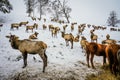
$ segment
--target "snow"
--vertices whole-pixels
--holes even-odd
[[[87,75],[92,73],[96,74],[100,71],[99,68],[95,70],[91,68],[88,68],[87,65],[85,53],[82,53],[82,48],[81,50],[80,42],[74,42],[74,45],[72,50],[69,45],[67,48],[64,40],[61,36],[61,33],[58,33],[58,37],[57,38],[53,38],[51,35],[51,33],[48,29],[48,28],[45,30],[42,29],[42,25],[44,24],[43,20],[41,21],[32,21],[31,18],[27,17],[27,15],[23,13],[24,14],[18,13],[14,13],[15,9],[12,13],[4,15],[3,16],[1,12],[0,15],[0,17],[6,20],[4,22],[0,32],[0,80],[10,79],[12,80],[15,75],[18,77],[17,75],[24,76],[20,73],[22,73],[30,77],[26,77],[30,80],[33,79],[43,79],[43,80],[47,79],[51,79],[51,78],[55,79],[59,78],[63,79],[68,77],[69,78],[74,77],[75,79],[84,80]],[[29,21],[29,24],[27,25],[31,25],[34,23],[38,23],[39,27],[38,30],[34,30],[34,32],[36,31],[39,33],[38,38],[38,40],[43,41],[47,44],[48,47],[46,53],[48,57],[48,65],[45,73],[42,73],[42,66],[43,66],[41,58],[37,55],[28,55],[28,60],[27,58],[28,64],[28,66],[24,69],[22,68],[23,62],[22,58],[21,57],[21,52],[19,52],[19,50],[12,49],[11,45],[10,45],[9,41],[5,36],[10,34],[8,33],[11,33],[17,35],[21,40],[24,39],[28,39],[29,35],[33,33],[30,30],[28,33],[24,30],[26,29],[25,26],[20,27],[19,30],[13,29],[15,30],[10,30],[11,24],[12,23],[18,23],[22,21]],[[120,41],[119,35],[120,37],[120,32],[116,32],[114,31],[110,32],[110,27],[107,27],[107,29],[102,31],[103,30],[96,30],[95,33],[96,34],[98,35],[98,43],[101,43],[102,40],[105,40],[106,36],[106,34],[110,34],[111,35],[111,39],[116,39],[114,40]],[[102,61],[103,61],[102,57],[95,56],[94,58],[95,66],[96,67],[102,66]],[[86,40],[90,41],[90,35],[89,31],[93,28],[90,28],[90,29],[86,27],[84,33],[83,31],[82,37],[83,35],[88,39]],[[52,22],[51,23],[50,19],[46,19],[48,20],[44,23],[47,25],[52,24],[61,28],[62,31],[62,25],[58,23]],[[72,33],[75,37],[77,34],[77,26],[82,23],[77,23],[79,24],[75,25],[75,29]],[[70,24],[68,24],[67,31],[65,32],[69,33],[71,32],[70,28]],[[33,60],[33,56],[36,58],[36,61]],[[10,0],[13,1],[15,0]]]

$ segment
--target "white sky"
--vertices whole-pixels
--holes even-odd
[[[120,18],[120,0],[68,0],[68,6],[70,6],[72,8],[71,17],[72,20],[75,21],[82,23],[87,23],[99,25],[106,25],[106,22],[109,16],[111,10],[112,12],[113,10],[116,11],[118,18],[119,20]],[[25,14],[26,10],[26,6],[24,4],[23,0],[10,0],[11,4],[13,4],[14,11],[12,12],[16,14],[16,13],[19,14]]]
[[[116,11],[117,14],[119,19],[120,19],[120,0],[69,0],[70,7],[71,5],[72,7],[72,14],[71,12],[72,17],[74,17],[77,21],[79,18],[79,21],[85,21],[85,22],[94,24],[94,23],[99,25],[103,25],[105,24],[108,17],[111,11],[114,11],[112,10]]]

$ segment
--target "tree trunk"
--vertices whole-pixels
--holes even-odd
[[[66,19],[67,19],[67,23],[70,23],[69,18],[66,13],[65,10],[63,11]]]
[[[33,18],[35,15],[34,9],[33,8]]]
[[[40,17],[40,21],[42,17],[42,10],[40,6],[40,15],[39,13]]]
[[[42,6],[41,2],[39,2],[40,10],[39,14],[40,18],[41,21],[42,15]]]
[[[31,13],[28,13],[28,17],[31,17]]]
[[[70,23],[69,19],[66,15],[67,22]]]

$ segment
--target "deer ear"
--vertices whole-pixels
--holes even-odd
[[[11,37],[7,35],[4,37],[9,38]]]
[[[12,34],[10,32],[9,34],[11,35],[7,35],[4,37],[9,38],[10,38]]]
[[[19,39],[19,37],[16,37],[16,39]]]

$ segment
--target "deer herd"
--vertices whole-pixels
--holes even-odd
[[[99,56],[103,56],[103,65],[106,64],[106,60],[107,58],[108,62],[111,73],[116,74],[114,75],[120,74],[120,44],[117,44],[117,41],[113,39],[110,39],[110,35],[108,34],[106,34],[106,40],[104,40],[100,43],[98,43],[98,37],[100,37],[96,34],[95,33],[96,30],[106,30],[107,27],[91,25],[89,24],[79,24],[79,26],[77,22],[70,23],[68,24],[61,20],[57,20],[53,18],[54,19],[50,19],[52,20],[50,21],[54,23],[52,24],[47,25],[44,23],[48,20],[45,19],[42,27],[45,32],[47,28],[51,33],[51,35],[53,38],[57,38],[58,36],[57,34],[61,33],[61,38],[63,38],[65,40],[66,46],[69,46],[69,41],[71,44],[71,49],[75,48],[74,47],[74,42],[79,42],[80,45],[82,49],[82,52],[85,53],[87,63],[88,67],[90,67],[89,60],[90,59],[91,64],[92,68],[95,68],[93,60],[94,59],[94,55]],[[45,54],[47,48],[47,44],[45,42],[39,41],[35,41],[33,40],[38,38],[37,37],[39,34],[39,32],[35,32],[35,33],[30,35],[28,38],[28,39],[21,40],[20,41],[18,36],[12,34],[5,36],[10,39],[9,40],[11,44],[12,48],[17,49],[21,52],[23,56],[23,60],[24,64],[23,68],[27,66],[27,54],[39,54],[43,61],[43,72],[45,72],[45,68],[47,65],[47,57],[46,52]],[[11,27],[10,30],[13,30],[15,27],[18,31],[19,29],[19,27],[25,26],[26,28],[25,32],[27,32],[28,33],[31,29],[32,33],[34,29],[38,29],[39,27],[40,26],[36,23],[32,24],[34,25],[29,25],[29,21],[25,21],[24,23],[23,21],[19,23],[11,23]],[[89,32],[90,33],[89,37],[91,40],[92,41],[87,40],[87,39],[83,34],[84,31],[85,33],[85,29],[86,27],[90,29]],[[72,34],[75,30],[76,26],[78,26],[77,29],[77,35],[75,36]],[[52,25],[55,23],[54,22],[59,23],[63,26],[61,27]],[[71,32],[70,33],[66,33],[66,31],[69,27],[71,30],[70,30]],[[37,19],[32,17],[32,20],[36,20]],[[109,29],[113,31],[114,31],[114,28]]]

